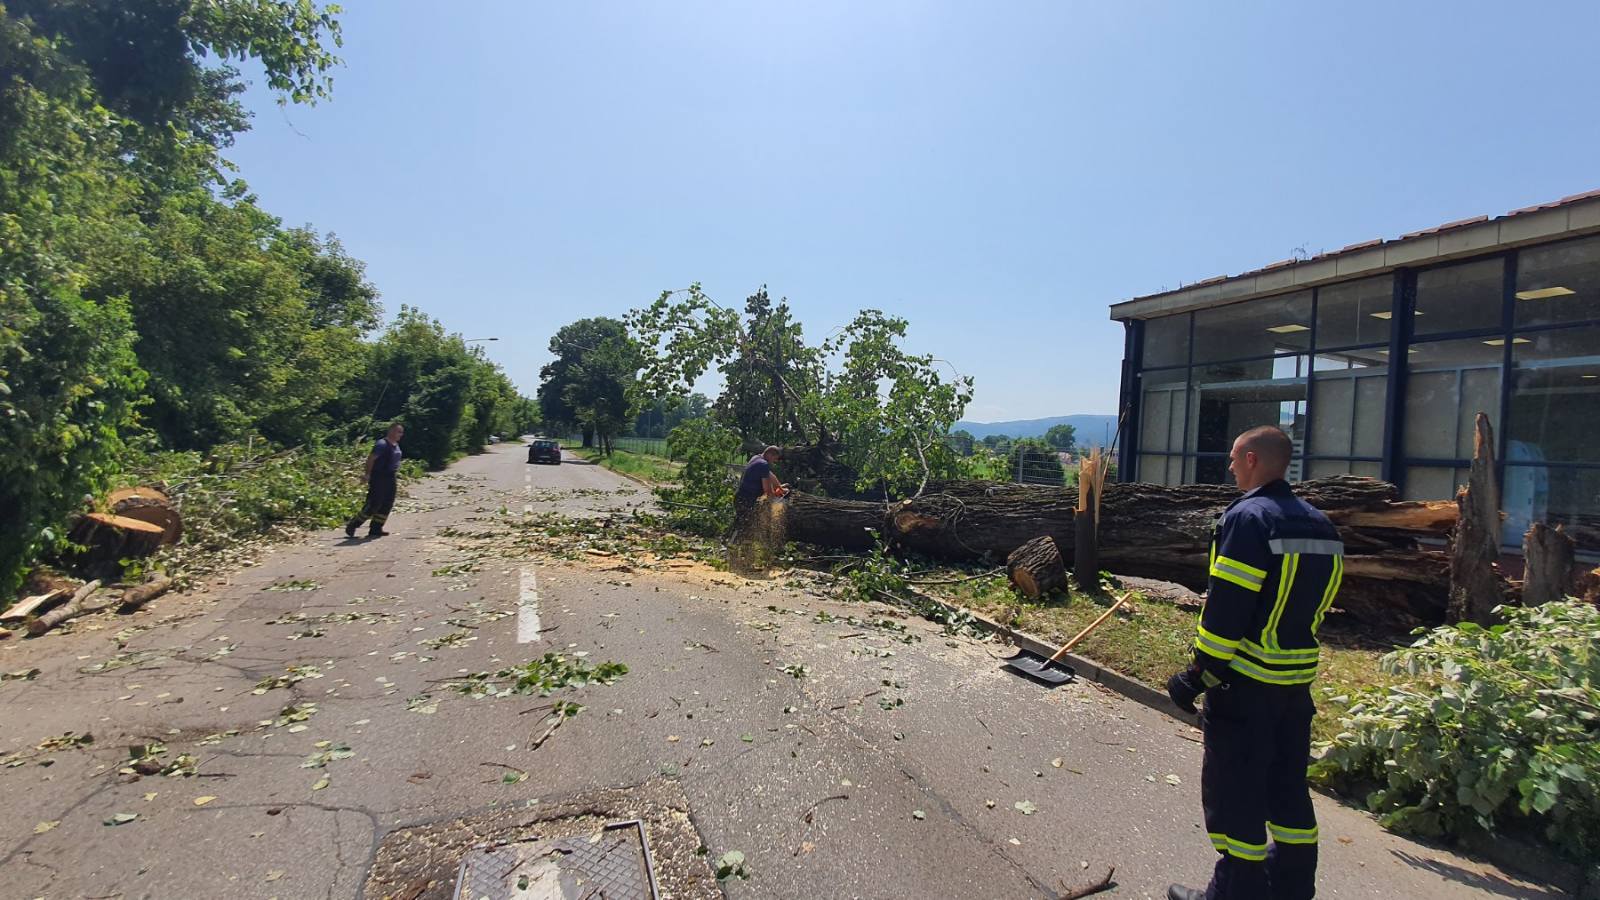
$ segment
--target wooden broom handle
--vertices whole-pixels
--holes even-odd
[[[1096,619],[1060,648],[1047,662],[1055,663],[1108,618],[1125,602],[1132,596],[1131,592],[1125,592],[1116,602]]]

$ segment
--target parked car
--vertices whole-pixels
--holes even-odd
[[[501,436],[497,435],[489,435],[488,439],[488,443],[492,445],[500,443],[502,440]]]
[[[551,463],[559,465],[561,461],[561,454],[559,443],[554,440],[541,439],[534,441],[528,445],[528,463]]]

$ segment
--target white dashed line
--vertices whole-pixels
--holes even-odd
[[[538,608],[538,593],[536,575],[531,567],[525,567],[521,572],[517,629],[517,643],[530,643],[538,640],[540,636],[541,624]]]

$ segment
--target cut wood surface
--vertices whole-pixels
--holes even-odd
[[[1006,558],[1010,581],[1030,599],[1037,599],[1066,586],[1066,573],[1062,557],[1053,538],[1047,535],[1033,539],[1015,550]]]
[[[70,592],[66,590],[54,590],[45,593],[25,598],[17,602],[0,614],[0,621],[16,622],[24,620],[29,616],[46,609],[52,604],[68,596]]]
[[[166,529],[161,525],[133,518],[103,513],[91,513],[84,516],[74,529],[72,536],[73,541],[88,548],[86,555],[90,561],[114,561],[121,558],[149,556],[165,542]]]
[[[1030,540],[1048,534],[1069,566],[1075,545],[1076,489],[975,481],[932,483],[921,497],[893,503],[828,498],[797,492],[792,497],[788,519],[790,539],[854,551],[872,546],[872,529],[900,551],[953,561],[1001,561]],[[1357,476],[1338,476],[1296,484],[1296,493],[1336,521],[1347,550],[1345,583],[1336,605],[1363,621],[1401,629],[1442,621],[1448,596],[1448,563],[1443,553],[1417,545],[1418,536],[1437,537],[1442,514],[1436,504],[1399,503],[1394,485]],[[1199,590],[1207,586],[1206,560],[1215,520],[1240,494],[1234,485],[1163,486],[1138,483],[1107,484],[1101,497],[1097,541],[1101,567],[1116,574],[1162,579]],[[1407,527],[1421,520],[1423,530]]]
[[[28,626],[29,636],[38,636],[66,620],[107,607],[110,602],[90,605],[87,601],[101,585],[101,581],[95,580],[82,585],[66,603],[41,615],[30,622]]]
[[[182,517],[169,499],[164,493],[149,487],[135,487],[116,490],[107,496],[107,504],[115,515],[135,519],[160,526],[163,530],[163,543],[170,544],[176,542],[182,535]]]

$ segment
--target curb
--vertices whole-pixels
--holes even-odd
[[[1538,881],[1584,900],[1600,900],[1600,865],[1591,866],[1586,873],[1581,865],[1558,858],[1552,851],[1514,838],[1467,836],[1458,841],[1458,848],[1504,869]],[[1164,693],[1091,659],[1070,652],[1061,659],[1076,670],[1078,679],[1098,683],[1127,698],[1179,721],[1199,728],[1198,717],[1178,709]],[[991,633],[1003,636],[1020,649],[1048,658],[1059,648],[976,612],[944,602],[920,592],[915,592],[921,599],[950,613],[963,610],[981,627]],[[1352,808],[1361,809],[1346,798],[1312,785],[1313,790]]]

